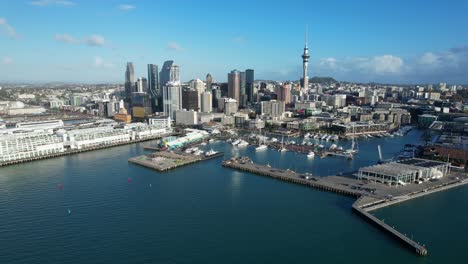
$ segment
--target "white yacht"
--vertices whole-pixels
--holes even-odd
[[[259,151],[267,149],[267,145],[262,144],[260,145],[254,149],[257,151]]]
[[[241,140],[240,141],[237,145],[237,147],[245,147],[249,145],[247,141]]]
[[[307,158],[314,158],[315,157],[315,153],[312,151],[311,151],[307,154]]]

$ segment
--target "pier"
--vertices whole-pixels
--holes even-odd
[[[363,217],[397,239],[416,253],[421,256],[427,255],[428,251],[424,246],[403,234],[394,228],[375,217],[370,212],[374,210],[406,201],[433,193],[468,184],[468,176],[462,173],[452,176],[448,176],[436,182],[426,182],[422,184],[415,184],[404,186],[394,187],[376,183],[363,182],[352,176],[337,176],[317,177],[307,173],[298,173],[291,170],[285,170],[274,168],[268,165],[264,165],[256,164],[247,157],[241,157],[223,161],[222,166],[231,168],[292,183],[299,184],[325,191],[327,191],[359,198],[353,203],[352,208]]]
[[[134,157],[129,159],[128,162],[132,163],[148,168],[163,172],[175,169],[184,166],[202,161],[208,160],[224,156],[224,152],[218,152],[214,154],[208,156],[204,155],[198,155],[190,154],[182,152],[168,151],[160,151],[155,153]]]

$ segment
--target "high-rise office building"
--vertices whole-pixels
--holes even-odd
[[[201,112],[208,113],[212,112],[212,96],[211,92],[203,92],[201,95]]]
[[[160,85],[161,87],[165,85],[169,82],[179,82],[180,80],[179,71],[179,67],[173,63],[175,62],[171,60],[164,62],[164,63],[161,69],[159,78],[160,80]]]
[[[237,101],[235,102],[239,102],[240,98],[240,82],[239,73],[237,70],[233,70],[232,72],[228,74],[228,97],[233,99]]]
[[[182,88],[180,82],[168,82],[163,87],[163,110],[166,115],[172,117],[170,118],[175,119],[175,111],[183,109],[182,108]]]
[[[249,102],[253,102],[254,100],[254,70],[252,69],[248,69],[245,71],[246,79],[246,83],[245,87],[247,96],[247,101]]]
[[[158,66],[154,64],[148,64],[148,91],[150,95],[151,99],[152,108],[152,112],[157,112],[162,111],[162,93],[160,88],[159,77]]]
[[[125,78],[125,82],[124,86],[125,88],[125,100],[127,104],[127,108],[130,107],[131,107],[131,102],[132,92],[134,92],[134,81],[135,83],[134,74],[134,70],[133,63],[129,62],[128,62],[126,67]]]
[[[277,100],[285,102],[285,104],[287,104],[291,103],[291,93],[290,84],[284,84],[282,85],[277,85],[279,86],[275,87],[275,91],[277,94]]]
[[[194,90],[183,90],[182,93],[182,108],[188,110],[193,110],[198,111],[199,109],[199,102],[200,100],[198,91]]]
[[[140,76],[135,84],[136,87],[135,92],[142,93],[147,93],[148,91],[148,83],[146,78],[141,77]]]
[[[207,91],[211,91],[213,82],[213,78],[212,78],[211,74],[208,73],[206,76],[206,87],[205,87]]]

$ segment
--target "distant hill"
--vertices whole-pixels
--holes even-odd
[[[326,84],[335,83],[337,82],[334,78],[330,77],[314,77],[310,79],[309,78],[309,83],[313,83]]]

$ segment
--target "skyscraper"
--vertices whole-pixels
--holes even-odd
[[[247,98],[248,102],[253,102],[254,98],[254,70],[252,69],[248,69],[245,71],[246,77],[246,90]]]
[[[142,93],[147,93],[148,91],[148,83],[146,78],[140,77],[139,77],[136,83],[136,87],[135,92]]]
[[[208,91],[211,91],[212,87],[213,79],[211,75],[211,74],[208,73],[206,76],[206,85],[205,89]]]
[[[198,111],[200,107],[199,108],[200,95],[198,91],[192,89],[190,90],[183,90],[182,93],[182,108],[188,110],[193,110]]]
[[[161,87],[165,85],[169,82],[179,82],[180,80],[179,71],[179,67],[173,63],[175,62],[171,60],[169,61],[165,61],[161,69],[159,78],[160,80],[160,85]]]
[[[168,82],[163,87],[163,110],[166,115],[172,117],[170,118],[175,119],[175,111],[183,109],[182,108],[182,88],[180,82]]]
[[[246,72],[244,71],[245,72],[240,72],[240,95],[239,106],[244,108],[245,107],[247,106],[248,97],[246,94]]]
[[[134,81],[135,83],[134,74],[134,70],[133,63],[129,62],[128,62],[126,67],[125,78],[125,82],[124,86],[125,90],[125,101],[127,104],[127,108],[131,107],[131,102],[132,92],[134,92]]]
[[[162,93],[160,88],[158,66],[154,64],[148,64],[148,88],[151,99],[152,109],[153,113],[154,112],[162,111]]]
[[[211,92],[205,92],[201,94],[201,112],[209,113],[212,112],[212,96]]]
[[[239,102],[240,98],[240,83],[239,72],[236,70],[234,70],[230,72],[232,73],[228,73],[228,97],[236,100],[236,102]]]
[[[307,27],[306,29],[305,40],[305,44],[304,51],[302,56],[303,62],[303,87],[304,91],[307,91],[308,89],[308,67],[309,55],[308,44],[308,40]]]

